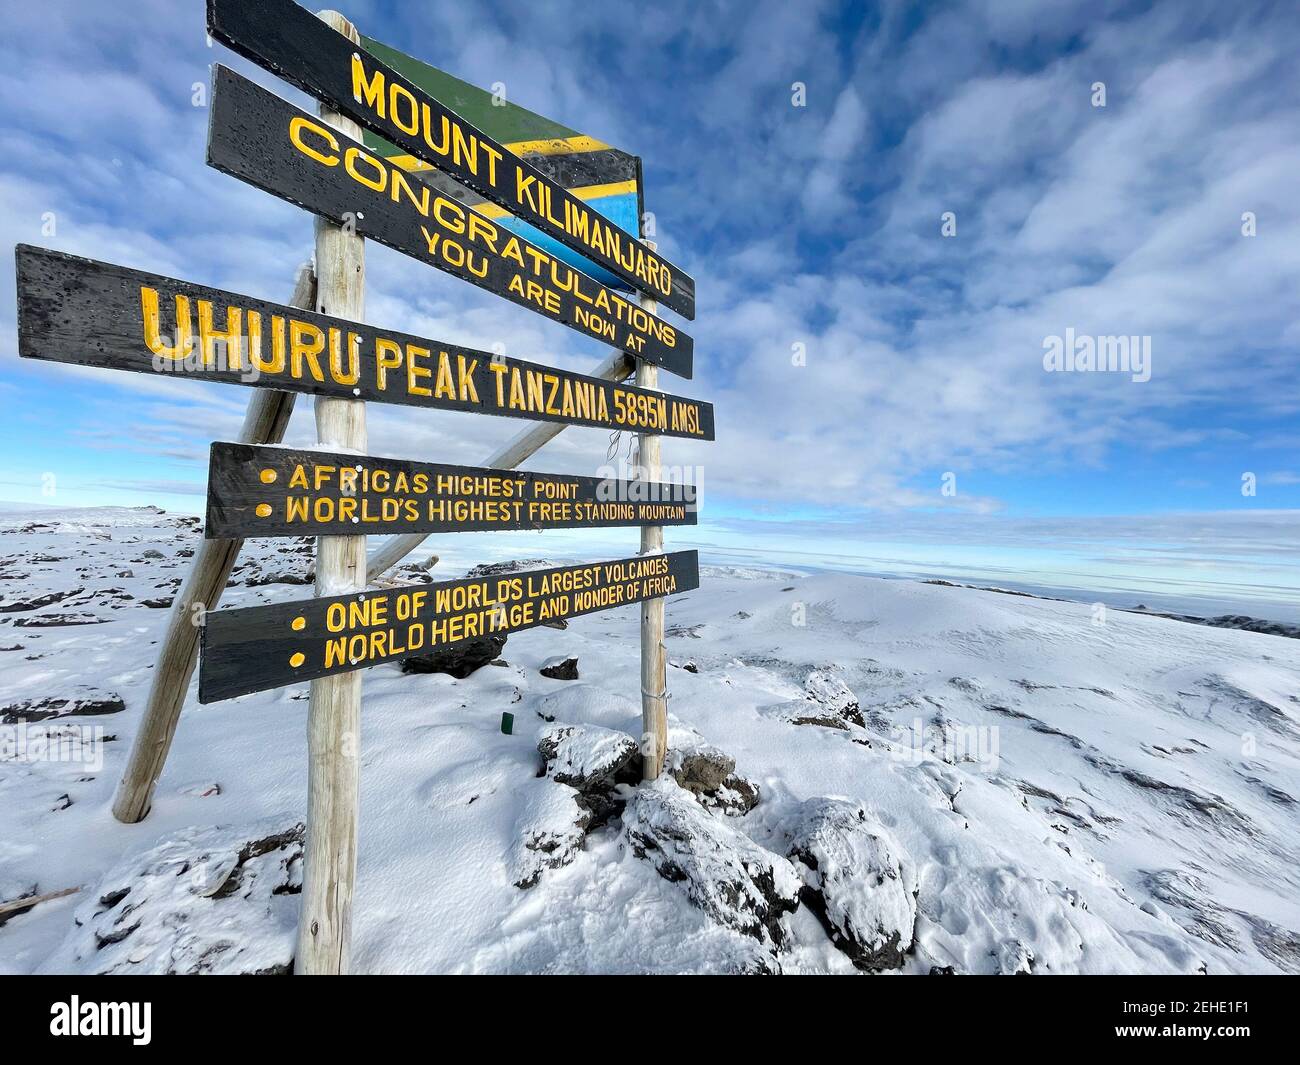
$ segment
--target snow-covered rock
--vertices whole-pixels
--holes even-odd
[[[865,723],[857,697],[836,669],[829,667],[819,667],[808,672],[799,696],[767,707],[765,712],[795,725],[812,725],[844,731],[853,726],[863,727]]]
[[[680,728],[670,730],[669,737],[666,767],[679,785],[697,796],[715,793],[735,770],[735,760],[719,748],[706,742],[694,732]]]
[[[622,808],[623,800],[616,790],[618,784],[635,784],[641,778],[641,759],[637,742],[626,733],[596,725],[546,727],[540,734],[538,749],[543,761],[543,775],[577,790],[576,801],[588,815],[583,826],[584,831],[602,826]]]
[[[560,783],[569,785],[582,792],[612,788],[617,779],[626,775],[633,762],[639,759],[638,743],[628,734],[596,725],[559,725],[542,729],[539,737],[538,750],[543,760],[545,774]]]
[[[677,726],[669,729],[665,769],[681,787],[689,791],[706,807],[720,809],[725,813],[742,814],[752,809],[759,802],[759,789],[757,785],[735,773],[735,760],[719,748],[707,742],[693,730]]]
[[[77,908],[74,928],[60,951],[86,972],[98,974],[231,974],[288,973],[291,969],[301,886],[303,826],[278,819],[238,828],[183,829],[142,852],[130,854],[104,876]]]
[[[512,848],[508,863],[511,881],[517,888],[526,889],[536,886],[545,870],[559,868],[572,862],[582,848],[593,818],[591,811],[581,801],[581,796],[574,787],[554,781],[550,781],[534,794],[533,801],[521,812],[516,829],[516,841]]]
[[[821,921],[835,946],[846,954],[859,969],[870,972],[901,968],[913,942],[918,888],[915,872],[897,840],[864,806],[840,799],[810,799],[800,810],[790,838],[789,857],[800,865],[805,886],[800,896]]]
[[[810,671],[805,681],[806,700],[814,706],[841,720],[860,726],[864,724],[857,697],[838,672],[832,668],[821,668]]]
[[[773,970],[780,968],[774,957],[786,938],[783,918],[797,907],[801,881],[790,861],[757,845],[725,819],[710,814],[673,781],[663,779],[637,788],[625,807],[623,818],[627,839],[634,855],[649,862],[664,879],[680,886],[690,900],[715,922],[757,939],[773,953]]]

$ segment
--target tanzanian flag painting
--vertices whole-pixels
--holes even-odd
[[[642,200],[641,159],[512,103],[494,105],[492,94],[370,38],[362,37],[363,46],[472,124],[527,161],[630,234],[641,236]],[[402,169],[416,173],[440,191],[452,196],[610,288],[628,289],[622,280],[439,171],[367,130],[363,141],[368,148]]]

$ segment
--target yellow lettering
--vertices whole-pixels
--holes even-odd
[[[327,166],[335,166],[339,162],[337,155],[325,155],[303,142],[303,131],[307,129],[324,141],[333,152],[338,152],[339,142],[328,129],[305,116],[297,115],[290,121],[289,134],[291,142],[300,152]]]
[[[187,358],[191,352],[193,343],[189,298],[181,295],[175,296],[176,320],[176,342],[171,346],[164,344],[161,336],[159,302],[159,293],[152,288],[141,287],[144,337],[146,344],[157,357],[178,360]]]

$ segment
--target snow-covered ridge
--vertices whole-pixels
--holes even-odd
[[[1300,646],[1293,640],[1112,610],[1099,625],[1088,605],[899,580],[703,567],[701,588],[669,601],[670,773],[655,787],[634,786],[639,717],[637,607],[624,608],[510,636],[500,659],[462,680],[385,665],[367,672],[363,710],[361,843],[355,914],[354,967],[363,971],[1201,972],[1300,971]],[[32,510],[0,512],[0,804],[0,902],[78,887],[78,893],[0,916],[0,971],[284,971],[291,962],[305,793],[305,684],[186,711],[150,817],[139,826],[119,826],[108,808],[149,684],[166,609],[201,533],[196,520],[146,510]],[[266,540],[247,544],[223,605],[247,605],[310,595],[311,542]],[[577,680],[541,676],[546,662],[577,657]],[[501,713],[514,714],[514,734],[501,734]]]
[[[1212,627],[1233,629],[1300,639],[1300,625],[1238,614],[1204,616],[1163,611],[1152,611],[1143,604],[1139,604],[1131,612]],[[1025,591],[994,586],[962,584],[940,579],[926,579],[923,583],[948,587],[961,587],[1000,594],[1033,598],[1044,598],[1059,602],[1069,602],[1073,600],[1039,595]]]

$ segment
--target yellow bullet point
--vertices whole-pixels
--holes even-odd
[[[293,619],[291,623],[291,628],[295,631],[300,631],[304,629],[306,625],[305,617],[299,616]]]
[[[272,484],[277,478],[277,472],[273,469],[268,468],[262,470],[260,474],[260,479],[263,484]]]
[[[289,660],[290,664],[293,668],[298,668],[305,662],[305,655],[299,652],[292,655]]]
[[[257,516],[265,518],[272,513],[272,509],[271,505],[264,503],[256,505],[255,512]]]

